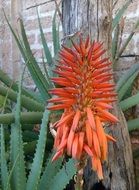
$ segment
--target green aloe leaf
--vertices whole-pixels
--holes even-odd
[[[123,6],[118,12],[114,18],[112,22],[112,30],[117,26],[124,13],[125,12],[132,1],[130,0],[126,1],[126,2]]]
[[[127,109],[132,107],[138,104],[139,102],[139,93],[137,93],[137,94],[133,96],[123,100],[123,101],[120,102],[120,106],[123,111],[127,110]]]
[[[49,190],[63,190],[72,178],[76,173],[76,169],[75,162],[73,159],[70,159],[60,170],[51,180],[49,184],[51,184],[46,188]]]
[[[2,82],[7,86],[15,91],[18,91],[18,84],[12,80],[9,76],[0,69],[0,81]],[[34,99],[40,101],[40,98],[36,95],[37,94],[33,92],[33,91],[22,88],[22,94]]]
[[[113,61],[115,59],[117,52],[118,41],[119,35],[119,25],[117,25],[114,32],[114,36],[112,40],[112,55]]]
[[[60,48],[59,35],[59,30],[57,30],[56,21],[57,9],[54,14],[53,20],[52,23],[52,32],[53,40],[54,54],[56,56]]]
[[[41,40],[43,45],[45,56],[47,60],[48,65],[51,66],[53,62],[53,59],[50,51],[45,38],[43,30],[40,19],[39,14],[38,15],[38,20],[41,37]]]
[[[118,94],[119,101],[121,101],[124,96],[129,89],[133,83],[135,79],[138,75],[138,71],[136,71],[127,81],[122,87],[119,91]]]
[[[119,93],[120,90],[129,79],[131,76],[132,78],[132,74],[133,75],[137,72],[139,71],[139,64],[137,64],[139,63],[135,64],[132,66],[131,67],[125,74],[123,74],[117,83],[116,88],[117,92]]]
[[[128,126],[128,130],[131,131],[137,129],[139,129],[139,118],[135,118],[137,119],[128,120],[127,124]]]
[[[38,189],[38,186],[39,182],[42,169],[43,160],[44,156],[45,147],[47,138],[47,127],[49,120],[49,114],[50,114],[48,110],[47,109],[44,113],[42,121],[40,133],[36,149],[36,153],[35,153],[33,161],[27,183],[27,187],[26,190],[34,190]]]
[[[7,189],[8,190],[12,189],[10,187],[10,183],[8,183],[8,171],[6,155],[5,148],[5,143],[4,132],[3,125],[1,125],[0,130],[0,159],[1,175],[1,179],[2,189],[5,190]]]
[[[30,46],[27,38],[25,29],[23,23],[23,22],[20,18],[20,23],[22,36],[25,48],[25,54],[27,59],[25,60],[32,77],[35,83],[41,94],[44,99],[45,100],[49,98],[50,98],[50,94],[48,92],[48,88],[49,90],[50,86],[48,82],[45,78],[44,75],[43,75],[41,70],[36,61],[35,57],[34,57],[30,48]]]
[[[40,124],[41,122],[41,120],[43,116],[43,112],[21,112],[20,119],[21,124]],[[15,120],[14,113],[8,113],[4,114],[0,114],[0,124],[7,124],[7,125],[15,122]]]
[[[13,168],[12,179],[12,188],[15,190],[25,190],[26,186],[26,174],[25,169],[24,154],[23,147],[22,132],[20,120],[21,102],[21,90],[22,82],[22,78],[21,76],[19,83],[19,92],[17,98],[17,102],[15,112],[15,123],[11,125],[11,162],[13,166],[14,164],[14,163],[17,157],[18,157],[16,165],[14,169]]]
[[[40,181],[39,188],[40,190],[47,189],[48,189],[49,186],[51,186],[51,181],[52,179],[57,173],[59,171],[62,164],[62,159],[58,159],[58,160],[52,163],[52,158],[54,155],[54,153],[52,153],[46,163],[46,166]]]
[[[45,57],[47,61],[48,67],[46,67],[46,74],[47,80],[50,85],[51,89],[53,87],[53,83],[51,82],[50,77],[54,76],[53,75],[52,71],[53,61],[52,55],[47,44],[44,34],[40,19],[39,14],[38,15],[38,20],[39,26],[41,37],[41,39],[42,43],[45,56]]]
[[[8,190],[10,182],[11,181],[11,185],[13,181],[11,179],[13,174],[13,172],[16,166],[19,156],[19,154],[18,154],[15,160],[9,173],[7,184],[6,190]]]
[[[40,103],[37,101],[33,99],[31,99],[31,98],[24,95],[21,95],[21,100],[22,98],[21,105],[21,106],[25,108],[30,111],[44,111],[44,107],[42,103]],[[8,88],[5,87],[0,85],[0,95],[5,96],[7,96],[7,98],[15,102],[16,102],[17,96],[17,92],[13,91],[12,89]]]
[[[5,14],[5,16],[6,20],[9,27],[14,37],[20,51],[26,64],[27,64],[28,69],[37,87],[38,88],[43,99],[45,101],[52,96],[48,93],[49,86],[50,87],[47,81],[42,73],[40,68],[37,63],[35,58],[32,53],[26,34],[25,27],[24,29],[23,21],[20,19],[21,32],[22,36],[22,40],[17,36],[9,22],[6,16]]]

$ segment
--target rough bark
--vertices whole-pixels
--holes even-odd
[[[126,122],[124,116],[119,107],[117,102],[114,106],[114,111],[118,118],[120,122],[116,125],[110,126],[106,129],[118,140],[115,144],[109,143],[109,149],[108,162],[104,164],[103,169],[105,178],[102,182],[98,182],[96,175],[91,169],[89,161],[85,170],[84,175],[84,189],[90,190],[92,189],[123,190],[135,190],[134,179],[133,163],[132,154],[130,140]],[[64,0],[62,9],[63,13],[63,30],[65,36],[81,31],[85,35],[89,33],[95,40],[99,40],[103,41],[105,46],[108,50],[110,57],[111,41],[111,37],[112,5],[112,0]]]

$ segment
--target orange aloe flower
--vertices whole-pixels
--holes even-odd
[[[99,179],[103,179],[102,164],[103,161],[107,160],[108,146],[108,141],[116,142],[114,138],[106,133],[104,127],[105,123],[114,123],[119,122],[117,118],[108,111],[112,109],[111,103],[116,100],[116,94],[114,90],[115,85],[111,81],[113,75],[110,68],[111,64],[108,58],[102,58],[102,56],[105,52],[100,42],[91,42],[89,37],[85,41],[80,37],[79,44],[72,42],[73,46],[72,48],[63,47],[59,54],[60,56],[58,63],[54,72],[59,76],[51,79],[56,85],[57,87],[49,91],[54,97],[48,101],[54,105],[48,107],[49,110],[64,110],[64,111],[59,121],[54,124],[53,125],[57,132],[54,143],[54,148],[56,149],[56,153],[53,158],[53,161],[57,159],[65,153],[77,160],[81,161],[83,157],[88,156],[92,159],[92,168],[97,172]]]

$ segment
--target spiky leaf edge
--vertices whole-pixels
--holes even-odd
[[[47,137],[47,129],[49,117],[50,112],[47,109],[44,113],[42,121],[41,128],[38,141],[36,149],[36,152],[34,156],[33,162],[32,164],[30,173],[28,177],[27,186],[26,190],[36,190],[38,187],[39,182],[40,178],[40,176],[42,168],[43,161],[45,148]]]

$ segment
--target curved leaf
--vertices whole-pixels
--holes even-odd
[[[121,100],[125,94],[131,86],[133,83],[133,82],[137,76],[138,75],[138,71],[134,73],[126,82],[121,88],[118,93],[119,102],[120,100],[121,102]]]
[[[125,12],[132,1],[130,0],[128,0],[118,12],[112,22],[112,30],[116,27],[122,17],[124,13]]]
[[[116,88],[116,89],[119,94],[119,91],[122,87],[127,81],[131,76],[135,74],[135,72],[139,71],[139,64],[137,64],[139,63],[135,64],[132,66],[131,67],[125,74],[123,74],[117,83]]]
[[[50,86],[48,82],[45,78],[41,70],[36,61],[35,57],[33,55],[32,51],[31,51],[29,43],[27,38],[26,33],[23,22],[20,18],[20,20],[21,32],[22,36],[25,49],[24,54],[26,58],[25,57],[25,61],[33,79],[43,98],[45,100],[51,97],[52,96],[48,93],[48,89],[50,88]]]
[[[128,120],[127,124],[128,126],[128,130],[131,131],[137,129],[139,129],[139,118],[136,119]]]
[[[53,59],[50,51],[45,38],[43,30],[39,16],[39,13],[38,15],[38,20],[39,26],[41,37],[41,39],[42,43],[45,56],[46,59],[48,64],[48,67],[44,67],[46,68],[45,71],[47,80],[50,85],[51,88],[53,88],[53,84],[50,79],[50,77],[54,76],[53,75],[52,68],[53,63]]]
[[[22,135],[22,131],[20,121],[21,102],[21,91],[22,81],[22,77],[20,78],[19,87],[19,92],[17,97],[17,101],[15,113],[15,123],[11,125],[11,161],[12,165],[13,165],[17,157],[18,157],[17,161],[16,166],[13,171],[12,176],[12,188],[14,188],[16,190],[25,190],[26,186],[26,174],[25,170],[24,155],[23,144]]]
[[[50,184],[47,188],[47,190],[63,190],[72,178],[75,175],[76,171],[75,161],[72,159],[70,159],[60,170],[55,176],[56,177],[52,178]]]
[[[7,86],[15,91],[18,91],[18,84],[12,80],[9,76],[0,69],[0,81],[1,81]],[[38,97],[35,95],[37,94],[32,91],[22,88],[22,94],[29,97],[39,101],[39,97]]]
[[[138,104],[139,102],[139,93],[137,93],[137,94],[124,100],[120,102],[120,104],[122,111],[128,110],[127,109],[132,107]]]
[[[23,107],[27,109],[27,110],[34,111],[44,111],[44,105],[33,99],[31,99],[31,98],[24,95],[21,95],[21,101],[22,99],[21,106]],[[0,85],[0,94],[3,96],[7,96],[7,98],[15,102],[16,102],[17,98],[17,93],[11,89],[10,88],[6,88],[6,87]]]
[[[35,57],[33,55],[32,51],[31,51],[29,43],[27,38],[25,29],[23,23],[23,22],[20,18],[20,24],[21,30],[22,40],[18,37],[10,24],[6,16],[5,14],[5,16],[6,20],[9,27],[14,37],[20,51],[26,64],[27,64],[28,69],[31,74],[32,78],[34,81],[37,87],[38,88],[43,99],[45,101],[52,96],[48,93],[49,86],[50,87],[47,81],[42,73],[42,72],[36,61]]]
[[[43,112],[22,112],[20,118],[21,125],[22,124],[40,124],[41,122],[41,120],[43,116]],[[0,123],[3,124],[10,124],[15,122],[15,120],[14,113],[8,113],[4,114],[0,114]]]
[[[39,180],[40,180],[40,176],[42,168],[43,161],[45,148],[47,135],[47,128],[49,116],[49,112],[47,109],[44,113],[42,121],[40,133],[36,149],[36,153],[35,153],[33,162],[32,164],[30,173],[28,178],[27,185],[27,186],[26,190],[36,190],[38,188]]]
[[[54,54],[56,56],[60,48],[59,35],[59,30],[57,30],[56,22],[57,8],[56,11],[55,11],[52,23],[52,32],[53,40]]]
[[[49,189],[47,188],[50,186],[52,185],[50,184],[52,179],[57,173],[60,169],[62,163],[62,159],[58,159],[58,160],[52,163],[52,158],[54,154],[52,153],[49,159],[48,161],[47,159],[47,164],[44,171],[40,181],[39,188],[39,190]]]
[[[10,190],[10,184],[8,182],[8,175],[7,162],[6,158],[5,145],[4,132],[3,127],[1,124],[0,133],[0,159],[1,175],[1,179],[2,189],[5,190],[6,190],[7,187],[7,190]]]

